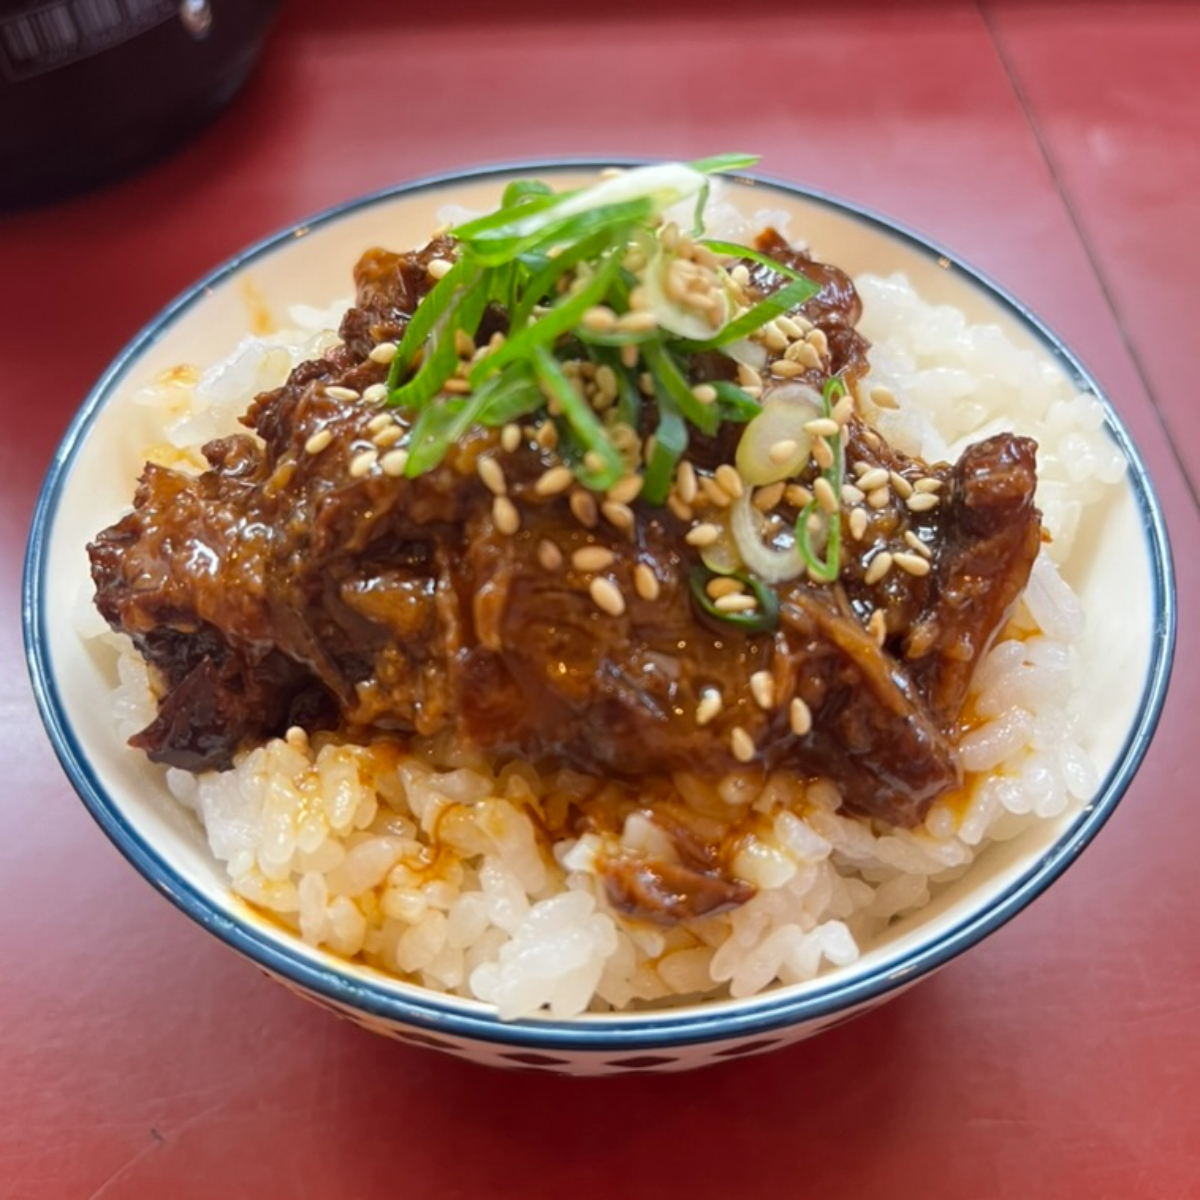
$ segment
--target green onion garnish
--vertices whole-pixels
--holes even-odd
[[[774,589],[752,574],[736,573],[730,577],[740,580],[754,596],[757,602],[757,611],[727,612],[716,607],[714,602],[707,592],[707,584],[717,576],[703,568],[697,568],[689,575],[689,586],[696,603],[709,617],[748,633],[771,631],[777,627],[779,618],[779,602]]]
[[[835,581],[840,571],[841,525],[841,512],[824,513],[813,500],[799,513],[795,527],[796,544],[805,562],[809,575],[817,581],[829,583]],[[829,438],[833,459],[832,465],[822,473],[840,502],[844,473],[844,458],[841,433]],[[843,380],[834,375],[825,384],[822,394],[824,415],[831,418],[834,404],[847,393]],[[823,518],[826,538],[824,558],[817,554],[813,546],[809,523],[813,515]]]

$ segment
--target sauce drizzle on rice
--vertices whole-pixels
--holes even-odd
[[[485,385],[471,376],[521,335],[495,303],[450,338],[454,367],[424,404],[386,404],[422,377],[395,367],[416,314],[466,252],[444,238],[411,255],[371,251],[357,268],[358,302],[343,319],[340,344],[252,403],[247,434],[209,443],[209,470],[198,477],[148,467],[133,512],[92,547],[102,612],[139,646],[161,688],[158,714],[135,740],[172,769],[171,784],[198,809],[241,894],[294,924],[305,938],[436,987],[492,1000],[506,1017],[657,1001],[673,995],[745,994],[848,960],[896,915],[921,906],[937,874],[964,866],[1001,812],[1025,805],[1012,775],[961,777],[953,744],[961,730],[973,669],[1010,613],[1041,544],[1030,439],[993,434],[948,467],[891,448],[886,426],[906,390],[870,375],[851,281],[767,232],[740,257],[712,252],[711,276],[731,281],[727,326],[803,278],[810,295],[744,336],[760,366],[732,361],[720,348],[685,351],[631,287],[580,309],[581,327],[625,342],[590,342],[567,329],[555,333],[551,387],[536,371],[489,420],[482,407],[434,463],[413,460]],[[1062,703],[1064,649],[1037,635],[1018,608],[1024,643],[1013,679],[1049,681],[1050,708]],[[775,397],[797,409],[793,430],[747,471],[738,450]],[[1055,724],[1030,697],[993,751],[1029,757],[1032,726]],[[578,265],[546,294],[544,321],[588,288],[598,270]],[[1047,804],[1082,790],[1085,772],[1068,732],[1055,753],[1064,781]],[[683,417],[661,373],[679,372],[699,409],[719,408],[711,430]],[[661,499],[652,497],[659,430],[673,453]],[[624,258],[654,262],[658,249],[623,232]],[[679,247],[679,231],[660,221],[646,235]],[[767,580],[754,570],[746,525],[763,551]],[[590,420],[605,440],[588,449],[578,430]],[[604,477],[609,449],[620,467]]]

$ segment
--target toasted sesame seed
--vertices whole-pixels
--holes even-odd
[[[641,371],[637,377],[637,384],[640,392],[648,397],[653,397],[656,392],[656,387],[653,375],[648,371]]]
[[[375,465],[378,459],[378,453],[374,448],[360,452],[350,460],[348,470],[350,475],[355,478],[364,478]]]
[[[404,475],[410,453],[405,449],[397,449],[387,452],[380,460],[380,467],[385,475],[395,478]]]
[[[879,409],[895,409],[899,407],[896,397],[890,388],[882,385],[878,385],[871,388],[869,392],[870,399]]]
[[[730,279],[739,286],[745,288],[750,282],[750,273],[748,268],[743,263],[739,263],[734,266],[730,272]]]
[[[563,565],[563,555],[559,547],[552,540],[544,538],[538,542],[537,553],[538,561],[543,568],[548,571],[556,571]]]
[[[792,731],[797,737],[803,737],[811,731],[813,722],[811,710],[805,701],[799,697],[794,697],[789,704],[789,724]]]
[[[931,567],[929,560],[920,554],[897,552],[893,557],[896,566],[914,576],[924,576],[929,574]]]
[[[605,519],[616,528],[625,531],[631,530],[635,523],[633,511],[628,505],[612,501],[605,501],[600,506],[600,510]]]
[[[806,331],[798,322],[789,316],[784,315],[776,318],[776,324],[787,336],[793,339],[800,339],[804,337]]]
[[[849,514],[849,530],[852,538],[857,541],[861,541],[866,533],[869,520],[866,510],[860,507],[853,507]]]
[[[774,322],[768,322],[759,329],[757,337],[772,351],[778,353],[785,351],[789,343],[788,338]]]
[[[813,496],[810,490],[799,484],[789,484],[785,490],[784,497],[787,503],[798,510],[802,510],[809,504],[813,502]]]
[[[715,482],[734,500],[741,498],[745,490],[744,481],[735,466],[725,463],[717,467],[715,473]]]
[[[824,476],[820,476],[813,483],[813,495],[819,506],[830,514],[837,512],[839,508],[839,499],[830,483]]]
[[[893,564],[893,555],[886,550],[878,553],[872,558],[863,576],[864,583],[870,586],[880,582],[888,573],[891,569]]]
[[[750,734],[740,726],[735,726],[730,733],[730,744],[733,755],[739,762],[746,763],[752,761],[756,753],[756,747]]]
[[[374,434],[390,426],[394,426],[395,423],[391,414],[384,413],[377,415],[370,420],[367,425],[367,430]]]
[[[605,467],[605,462],[603,458],[597,451],[589,450],[584,454],[583,463],[587,470],[593,473],[600,473]]]
[[[328,429],[321,429],[313,434],[306,440],[304,448],[306,453],[310,455],[317,455],[330,445],[333,439],[333,433]]]
[[[703,691],[695,711],[695,720],[697,725],[704,726],[713,720],[723,710],[723,699],[721,693],[715,689],[709,688]]]
[[[593,572],[605,570],[614,563],[615,555],[608,548],[596,545],[589,545],[576,550],[572,555],[572,565],[576,570],[586,572]]]
[[[856,484],[865,494],[887,485],[889,481],[889,473],[885,468],[877,467],[863,471]]]
[[[520,529],[520,517],[518,511],[510,499],[506,496],[496,496],[492,505],[492,515],[494,524],[500,533],[511,536]]]
[[[503,470],[498,462],[490,456],[481,456],[476,463],[477,473],[487,489],[497,496],[505,495],[507,491],[507,482]]]
[[[368,356],[372,362],[382,365],[389,365],[393,360],[398,350],[397,342],[381,342],[372,348]]]
[[[852,484],[846,483],[842,485],[841,493],[843,505],[848,507],[860,504],[865,498],[864,494],[859,488]]]
[[[717,507],[723,509],[728,508],[732,502],[732,498],[713,478],[706,476],[699,476],[699,488],[705,500]]]
[[[459,377],[450,377],[442,384],[442,391],[448,394],[459,395],[468,395],[471,391],[471,385],[467,379]]]
[[[544,450],[552,450],[557,446],[559,437],[556,425],[551,421],[546,421],[536,428],[535,440],[540,448]]]
[[[649,306],[645,289],[642,285],[637,285],[630,291],[628,299],[630,308],[634,310],[640,310],[647,309]]]
[[[621,346],[619,352],[622,365],[627,369],[635,369],[638,363],[640,355],[640,348],[635,344],[629,343]]]
[[[794,361],[803,368],[814,369],[821,367],[821,356],[816,347],[808,341],[792,343],[796,349]]]
[[[943,480],[930,476],[917,479],[914,484],[914,490],[920,493],[935,493],[940,491],[944,485]]]
[[[851,465],[851,469],[860,482],[862,477],[868,473],[872,468],[870,464],[862,460],[858,460]]]
[[[709,523],[703,523],[694,526],[684,538],[687,543],[695,547],[704,547],[714,545],[720,538],[723,532],[719,526]]]
[[[931,557],[932,552],[928,546],[924,543],[916,533],[911,530],[906,530],[904,534],[904,539],[907,545],[917,553],[927,558]]]
[[[886,485],[869,491],[866,497],[866,501],[869,507],[873,509],[878,510],[885,508],[890,501],[891,495],[890,490]]]
[[[673,252],[677,250],[679,242],[679,230],[677,225],[673,222],[669,222],[663,226],[659,232],[659,240],[666,251]]]
[[[746,364],[739,363],[737,369],[738,384],[744,388],[753,387],[760,388],[764,385],[760,373],[754,368]]]
[[[441,280],[452,268],[454,264],[449,260],[441,258],[432,258],[427,265],[427,272],[434,280]]]
[[[890,471],[889,476],[892,487],[901,498],[906,500],[913,495],[913,487],[909,480],[899,473],[895,471]]]
[[[939,506],[940,500],[937,494],[928,492],[916,492],[906,500],[906,507],[913,513],[927,512]]]
[[[611,502],[627,505],[637,498],[643,486],[643,479],[641,475],[632,472],[618,480],[607,492],[607,499]]]
[[[362,396],[363,400],[369,403],[376,404],[383,403],[388,398],[388,391],[387,387],[384,383],[380,382],[371,385],[364,389]]]
[[[807,369],[804,365],[786,358],[774,360],[770,365],[771,374],[780,378],[795,378],[804,374]],[[804,343],[794,343],[800,346]]]
[[[503,426],[500,438],[502,449],[509,453],[513,453],[519,448],[522,436],[520,428],[516,423],[509,423]]]
[[[821,470],[827,470],[833,466],[834,456],[832,448],[824,438],[819,437],[813,440],[811,451],[811,456]]]
[[[887,633],[886,617],[883,610],[877,608],[872,613],[867,624],[867,630],[874,639],[878,645],[883,645],[886,639]]]
[[[840,427],[837,422],[830,418],[821,417],[807,422],[804,426],[805,431],[815,437],[836,437],[840,431]]]
[[[697,494],[698,486],[697,477],[693,466],[690,461],[684,460],[679,464],[676,474],[676,489],[682,502],[689,505],[695,501]]]
[[[641,562],[635,566],[633,575],[636,592],[641,599],[652,602],[658,599],[661,591],[660,583],[653,569],[647,563]]]
[[[651,312],[643,310],[641,311],[632,311],[621,316],[616,320],[615,331],[622,333],[646,333],[653,332],[657,327],[656,319]]]
[[[569,504],[572,514],[579,523],[590,529],[597,525],[599,518],[598,507],[594,496],[589,492],[581,488],[577,488],[570,493]]]
[[[713,385],[705,383],[697,385],[692,388],[692,393],[696,400],[702,404],[707,405],[714,403],[718,397],[717,389]]]
[[[882,447],[882,439],[876,431],[868,427],[863,430],[862,435],[863,440],[869,448],[878,452]]]
[[[394,444],[404,436],[405,429],[393,423],[375,433],[372,440],[377,447],[384,449]]]
[[[774,707],[776,695],[775,682],[771,672],[766,670],[761,670],[752,674],[749,681],[752,696],[759,707],[765,710],[769,710]]]
[[[752,501],[753,507],[762,512],[769,511],[778,505],[784,495],[785,485],[783,481],[779,481],[773,484],[762,487],[755,491]]]
[[[835,405],[832,411],[832,419],[842,427],[848,422],[854,414],[855,405],[854,398],[850,393],[843,396]]]
[[[732,576],[718,576],[708,581],[705,587],[706,594],[714,600],[724,596],[743,592],[745,585],[740,579]]]
[[[826,357],[829,351],[828,340],[827,336],[823,330],[819,328],[813,328],[805,335],[807,343],[818,356],[819,358]]]
[[[355,389],[338,385],[331,385],[324,388],[325,395],[333,399],[348,401],[356,400],[361,398],[360,392]]]
[[[541,475],[534,485],[534,493],[540,496],[550,496],[558,494],[568,489],[573,481],[573,475],[570,468],[563,464],[559,464],[549,468]]]
[[[589,586],[589,591],[593,601],[600,609],[612,616],[619,616],[625,612],[625,599],[619,588],[613,580],[603,576],[593,578]]]
[[[686,522],[693,520],[694,512],[692,506],[684,502],[676,492],[671,492],[667,498],[667,505],[669,509],[679,520]]]
[[[617,317],[614,311],[607,306],[597,305],[586,310],[580,319],[580,324],[586,329],[592,332],[601,333],[611,332],[616,328]]]
[[[754,595],[742,593],[731,593],[715,599],[712,606],[721,613],[736,613],[749,612],[758,608],[758,601]]]
[[[768,456],[772,463],[779,465],[788,461],[797,451],[797,442],[789,437],[775,441],[769,448]]]
[[[605,395],[615,397],[618,393],[618,380],[615,372],[611,366],[606,363],[601,365],[596,369],[595,380],[597,388]]]

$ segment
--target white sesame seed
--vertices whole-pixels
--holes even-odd
[[[806,341],[792,344],[799,348],[796,353],[795,363],[803,368],[813,369],[821,367],[821,357],[816,347]]]
[[[883,609],[875,609],[868,620],[867,629],[878,645],[883,645],[886,639],[887,633],[886,617]]]
[[[923,477],[915,481],[914,488],[917,492],[924,493],[935,493],[940,491],[944,485],[942,479],[930,476],[928,477]]]
[[[673,491],[667,496],[667,505],[669,509],[680,521],[688,522],[694,518],[694,511],[691,506],[683,502],[677,493]]]
[[[730,744],[733,755],[739,762],[746,763],[752,761],[756,753],[756,749],[753,739],[747,731],[739,726],[735,726],[730,733]]]
[[[784,496],[785,484],[782,480],[773,484],[757,489],[752,500],[753,507],[762,512],[766,512],[776,507]]]
[[[821,417],[807,422],[804,426],[805,431],[815,437],[830,437],[837,436],[840,431],[840,427],[837,422],[830,418]]]
[[[878,385],[871,388],[869,394],[870,399],[879,409],[895,409],[899,407],[896,397],[889,387]]]
[[[698,487],[696,474],[693,466],[690,461],[684,460],[679,464],[676,474],[676,487],[680,500],[689,505],[695,501]]]
[[[372,348],[368,356],[372,362],[382,365],[389,365],[393,360],[398,350],[397,342],[381,342]]]
[[[622,333],[644,333],[653,332],[657,327],[656,319],[652,312],[646,311],[632,311],[619,317],[616,322],[615,331]]]
[[[500,465],[492,456],[482,456],[477,459],[476,467],[479,477],[489,491],[496,496],[504,496],[507,491],[507,482],[503,470]]]
[[[819,357],[824,357],[828,355],[828,340],[827,336],[823,330],[819,328],[813,328],[805,335],[807,344],[814,350]]]
[[[685,537],[685,542],[695,547],[704,547],[713,545],[720,539],[722,532],[719,526],[709,523],[704,523],[694,526]]]
[[[600,576],[593,579],[589,586],[589,591],[593,601],[601,610],[613,616],[619,616],[625,612],[625,602],[624,597],[617,584],[607,577]]]
[[[367,425],[367,429],[372,433],[377,433],[386,428],[395,424],[391,414],[384,413],[377,415],[370,420]]]
[[[388,396],[388,390],[386,384],[380,382],[369,385],[363,392],[362,395],[363,400],[369,403],[378,404],[385,402]]]
[[[333,399],[348,401],[360,399],[360,392],[355,389],[338,385],[331,385],[324,388],[325,395]]]
[[[661,587],[658,579],[652,568],[647,563],[641,562],[636,565],[634,571],[634,583],[637,594],[644,600],[652,602],[659,598]]]
[[[770,373],[779,378],[795,378],[804,374],[808,368],[798,362],[785,358],[773,361],[770,365]],[[794,343],[794,345],[803,345],[803,343]]]
[[[797,737],[803,737],[811,731],[813,722],[811,710],[805,701],[799,697],[794,697],[789,704],[789,724],[792,731]]]
[[[813,495],[808,489],[798,484],[790,484],[785,489],[784,498],[788,504],[800,511],[813,501]]]
[[[883,486],[867,492],[866,502],[869,507],[876,510],[880,510],[886,507],[890,501],[891,495],[890,489],[886,486]]]
[[[744,483],[737,469],[730,464],[725,463],[718,466],[715,472],[715,481],[725,493],[735,500],[739,499],[744,493]]]
[[[640,350],[637,345],[632,343],[621,346],[619,351],[622,364],[626,369],[635,369],[639,361],[640,355]]]
[[[832,412],[832,419],[837,422],[842,427],[850,420],[854,413],[854,399],[852,395],[846,394],[835,405]]]
[[[695,720],[697,725],[704,726],[713,720],[723,710],[723,701],[721,693],[715,689],[710,688],[704,690],[695,710]]]
[[[304,448],[306,453],[310,455],[317,455],[331,444],[334,434],[328,429],[322,429],[311,435],[306,441]]]
[[[718,611],[724,613],[739,613],[752,611],[758,607],[758,602],[755,596],[743,593],[731,593],[715,599],[712,606]]]
[[[590,529],[596,526],[599,518],[598,509],[594,496],[586,490],[580,488],[572,491],[569,498],[569,504],[572,514],[579,523]]]
[[[454,264],[448,260],[440,258],[432,258],[427,266],[427,272],[434,280],[441,280],[452,269]]]
[[[860,507],[855,507],[849,512],[849,528],[852,538],[857,541],[862,540],[867,530],[869,519],[866,510]]]
[[[600,510],[605,519],[616,528],[625,531],[631,530],[635,524],[633,511],[628,505],[612,501],[605,501],[600,506]]]
[[[861,503],[865,498],[864,494],[859,488],[852,484],[847,483],[842,485],[841,494],[843,505],[847,507],[853,506]]]
[[[583,463],[586,469],[594,474],[602,471],[606,465],[604,459],[597,451],[589,450],[584,454]]]
[[[715,402],[718,397],[717,389],[712,384],[700,384],[692,388],[692,394],[698,402],[705,405],[709,405]]]
[[[889,479],[889,473],[885,468],[877,467],[863,471],[856,484],[865,494],[887,485]]]
[[[749,682],[752,695],[759,707],[765,710],[769,710],[774,707],[776,695],[775,683],[771,672],[766,670],[760,670],[751,675]]]
[[[603,546],[589,545],[576,550],[572,555],[572,565],[576,570],[584,572],[593,572],[605,570],[613,563],[615,556],[612,551]]]
[[[502,449],[509,453],[515,452],[520,445],[522,437],[520,427],[515,423],[508,423],[502,429],[500,438]]]
[[[915,492],[906,502],[907,509],[915,513],[926,512],[938,507],[940,500],[937,494],[928,492]]]
[[[864,583],[871,586],[881,581],[891,569],[893,564],[893,555],[886,550],[874,555],[863,576]]]
[[[534,436],[538,446],[544,450],[552,450],[557,446],[559,438],[556,425],[551,421],[546,421],[537,428]]]
[[[399,477],[404,474],[407,464],[409,455],[407,449],[397,449],[389,452],[380,459],[380,467],[384,474],[390,477]]]
[[[834,458],[832,449],[828,442],[822,436],[814,439],[811,449],[812,458],[821,470],[827,470],[833,466]]]
[[[493,500],[492,511],[493,522],[500,533],[511,536],[520,529],[520,517],[518,511],[510,499],[506,496],[498,496]]]
[[[898,552],[893,557],[895,565],[911,575],[920,577],[930,574],[931,566],[929,560],[922,555],[904,552]]]
[[[550,540],[544,538],[539,543],[537,549],[537,555],[540,565],[548,571],[557,571],[563,564],[563,555],[557,544]]]
[[[732,498],[713,478],[702,475],[699,479],[699,487],[707,501],[719,508],[728,508],[732,502]]]
[[[614,311],[606,306],[598,305],[590,308],[585,311],[580,319],[580,324],[589,331],[599,333],[610,333],[616,328],[617,317]]]
[[[762,389],[763,384],[762,377],[756,369],[746,364],[738,364],[737,372],[738,384],[744,388],[754,387]]]
[[[621,477],[607,492],[607,499],[612,502],[626,505],[632,503],[640,493],[643,485],[643,477],[635,473]]]
[[[813,494],[819,506],[828,513],[832,514],[837,512],[839,508],[839,499],[830,483],[824,476],[820,476],[813,483]]]
[[[797,443],[794,439],[786,438],[773,442],[768,451],[768,456],[772,463],[778,465],[787,461],[796,453]]]
[[[776,318],[776,324],[787,336],[793,339],[800,339],[805,336],[806,330],[794,319],[786,315],[783,315]]]
[[[927,558],[931,557],[932,552],[928,546],[924,543],[916,533],[911,530],[906,530],[904,534],[904,539],[907,545],[917,553]]]
[[[714,600],[727,595],[744,592],[744,585],[741,580],[732,576],[718,576],[708,581],[705,587],[706,594]]]
[[[393,445],[404,436],[405,429],[393,423],[375,433],[372,440],[377,447],[383,449]]]
[[[568,466],[560,464],[547,469],[534,484],[534,492],[540,496],[549,496],[558,494],[570,487],[573,481],[573,474]]]
[[[462,395],[470,394],[471,386],[467,379],[459,377],[451,377],[442,384],[442,391],[447,394]]]
[[[350,460],[348,470],[350,475],[355,478],[364,478],[375,465],[378,459],[378,453],[374,448],[360,452]]]
[[[906,500],[913,495],[913,486],[904,476],[895,471],[890,471],[889,478],[892,486],[895,491],[901,498]]]

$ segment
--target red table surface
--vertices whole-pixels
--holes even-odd
[[[1200,5],[973,2],[806,5],[618,3],[599,10],[528,0],[524,5],[306,2],[286,7],[255,79],[219,122],[171,158],[126,181],[73,201],[0,219],[0,340],[6,428],[0,443],[0,706],[0,970],[0,1198],[413,1197],[642,1196],[1184,1197],[1200,1195],[1196,1141],[1200,1103],[1200,811],[1188,749],[1200,696],[1196,489],[1200,462],[1191,322],[1200,263]],[[418,175],[499,160],[557,155],[688,157],[732,149],[763,151],[766,172],[832,191],[929,233],[1004,283],[1067,338],[1104,384],[1144,452],[1171,525],[1182,615],[1174,681],[1156,741],[1123,804],[1097,841],[1051,892],[987,942],[904,997],[810,1043],[691,1075],[579,1080],[492,1071],[373,1037],[300,1002],[192,925],[139,879],[93,824],[56,765],[25,682],[18,618],[21,554],[36,494],[54,446],[91,383],[128,338],[172,296],[245,243],[341,199]]]

